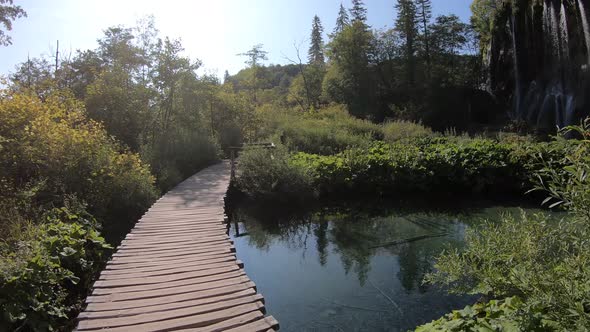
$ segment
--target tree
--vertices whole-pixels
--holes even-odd
[[[417,5],[419,21],[422,28],[422,41],[424,45],[424,54],[426,62],[427,68],[427,78],[431,77],[431,59],[429,35],[429,25],[432,18],[432,9],[431,0],[416,0],[416,5]]]
[[[346,26],[349,26],[350,22],[350,20],[347,12],[345,8],[342,3],[341,3],[335,27],[332,35],[336,35],[343,31]]]
[[[311,44],[308,53],[308,58],[309,64],[320,66],[324,66],[323,36],[322,38],[323,28],[320,19],[316,14],[313,20],[312,26],[311,39]]]
[[[225,69],[223,81],[224,84],[229,83],[230,77],[229,72],[226,70]]]
[[[502,4],[504,0],[474,0],[470,6],[472,13],[471,22],[475,30],[479,36],[481,54],[485,57],[487,52],[486,50],[488,45],[491,40],[494,18],[498,10]]]
[[[248,51],[247,52],[238,54],[238,56],[244,56],[248,59],[244,62],[251,67],[256,67],[263,61],[268,60],[267,56],[268,52],[263,50],[263,44],[256,44]]]
[[[13,0],[0,0],[0,25],[4,26],[4,29],[0,29],[0,45],[5,46],[12,45],[12,38],[5,33],[12,30],[12,22],[18,18],[27,17],[27,13],[19,6],[13,5]]]
[[[329,56],[332,61],[332,65],[328,70],[323,85],[325,91],[328,97],[334,101],[347,104],[350,112],[354,115],[360,117],[370,117],[372,109],[371,104],[373,100],[371,93],[373,92],[369,68],[369,59],[371,54],[373,54],[373,35],[362,21],[354,21],[332,40],[328,47]]]
[[[396,29],[405,41],[404,49],[405,48],[406,71],[407,79],[411,86],[414,84],[415,78],[415,53],[416,49],[415,44],[418,33],[417,26],[417,10],[413,0],[398,0],[396,5],[397,13]]]
[[[46,58],[29,58],[27,61],[17,65],[16,70],[10,77],[13,90],[32,89],[37,92],[38,95],[43,95],[51,88],[53,80],[53,70],[52,65]]]
[[[353,7],[350,9],[350,13],[352,17],[352,21],[366,22],[367,16],[367,10],[362,0],[352,0]]]
[[[469,24],[462,23],[457,15],[441,15],[436,18],[434,23],[430,26],[433,57],[436,67],[436,75],[441,82],[455,85],[464,83],[465,79],[460,76],[465,76],[466,69],[465,64],[461,62],[459,67],[459,62],[465,55],[459,55],[460,50],[464,50],[469,40],[470,32]]]

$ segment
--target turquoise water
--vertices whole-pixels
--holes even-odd
[[[237,207],[231,215],[232,227],[230,231],[235,243],[238,258],[244,262],[246,271],[266,300],[267,312],[280,322],[281,331],[406,331],[475,301],[478,297],[449,295],[446,291],[422,283],[425,274],[433,269],[434,257],[447,247],[462,247],[465,230],[486,220],[495,221],[504,213],[519,214],[521,209],[496,206],[450,212],[389,209],[371,209],[369,213],[353,209],[324,209],[314,212],[295,215],[263,214]],[[528,208],[527,213],[540,212]]]

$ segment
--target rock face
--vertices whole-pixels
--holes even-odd
[[[491,41],[489,57],[490,75],[490,87],[495,96],[512,108],[511,117],[516,120],[526,121],[530,125],[539,129],[552,130],[556,128],[579,123],[580,119],[590,115],[590,35],[589,24],[590,0],[505,0],[501,9],[496,13],[494,30]]]

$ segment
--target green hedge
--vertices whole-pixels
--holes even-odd
[[[546,148],[551,145],[539,145],[519,146],[487,139],[477,139],[459,140],[440,137],[420,139],[410,142],[401,142],[390,144],[375,142],[369,150],[357,149],[350,149],[332,156],[325,156],[303,153],[297,153],[292,156],[290,162],[310,175],[314,187],[324,196],[348,191],[385,194],[424,193],[477,194],[499,194],[504,193],[523,194],[531,185],[529,179],[531,172],[539,169],[540,165],[536,158],[537,154],[563,155],[563,150]]]

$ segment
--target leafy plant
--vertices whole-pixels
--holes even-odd
[[[425,281],[446,286],[455,292],[481,294],[498,299],[515,296],[523,299],[520,309],[513,313],[501,313],[500,318],[512,315],[520,330],[543,330],[547,327],[562,331],[580,331],[590,329],[590,248],[588,241],[590,234],[590,216],[588,212],[590,189],[586,175],[590,164],[588,159],[589,137],[589,120],[582,126],[571,127],[562,133],[576,131],[583,139],[566,141],[559,139],[556,144],[566,144],[565,155],[559,158],[551,153],[547,155],[535,155],[545,167],[537,171],[538,189],[545,189],[551,196],[545,202],[552,202],[552,206],[561,206],[570,211],[570,216],[557,223],[550,223],[544,215],[527,216],[523,214],[518,220],[507,216],[500,224],[487,224],[480,228],[470,230],[466,237],[467,248],[461,252],[455,250],[443,252],[436,262],[437,271],[427,277]],[[538,317],[542,318],[532,325],[522,325],[531,317]]]
[[[0,318],[0,326],[9,330],[24,330],[42,331],[53,330],[67,325],[68,321],[80,308],[87,291],[105,262],[111,249],[95,228],[96,221],[82,210],[76,211],[65,207],[49,211],[40,225],[29,223],[20,226],[21,235],[0,243]]]
[[[461,310],[456,310],[435,321],[421,326],[416,329],[416,332],[454,331],[458,332],[495,331],[555,331],[553,322],[544,320],[543,312],[533,312],[531,316],[524,316],[521,314],[524,304],[519,297],[514,296],[501,300],[494,300],[484,303],[478,303],[471,306],[467,306]]]

